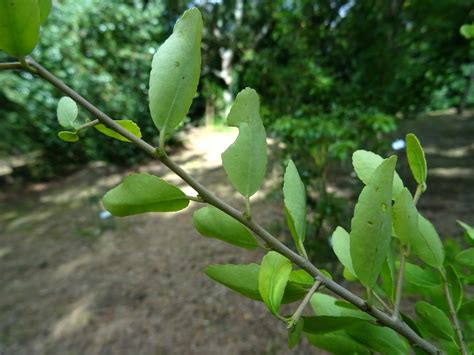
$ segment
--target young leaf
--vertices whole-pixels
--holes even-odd
[[[243,195],[247,197],[251,196],[258,190],[262,183],[266,172],[267,160],[267,156],[266,133],[260,117],[260,105],[258,96],[255,90],[247,88],[238,93],[227,118],[228,126],[239,127],[239,134],[236,140],[222,155],[223,166],[232,185]]]
[[[200,49],[202,28],[203,24],[200,12],[196,7],[186,11],[176,23],[172,34],[160,47],[153,57],[152,68],[150,76],[149,103],[151,115],[155,124],[163,138],[172,133],[185,117],[190,107],[198,86],[201,63],[201,53]]]
[[[76,102],[69,97],[65,96],[59,100],[57,108],[57,115],[58,121],[61,126],[65,128],[74,128],[76,125],[76,121],[78,114],[78,108]]]
[[[296,245],[300,245],[304,242],[306,231],[306,193],[304,185],[292,160],[290,160],[285,172],[283,189],[285,209],[288,223],[290,231],[294,239]]]
[[[443,311],[436,307],[424,301],[418,301],[415,306],[415,311],[417,315],[420,319],[424,328],[431,333],[436,336],[443,339],[450,340],[454,337],[454,332],[449,319]]]
[[[297,345],[300,341],[304,325],[304,319],[300,318],[295,326],[290,329],[289,328],[288,339],[288,347],[291,349]]]
[[[251,126],[243,121],[239,127],[239,134],[236,140],[222,155],[223,166],[230,181],[235,188],[243,195],[250,198],[260,187],[263,181],[266,172],[267,158],[267,150],[265,129],[262,124]]]
[[[278,314],[286,285],[287,285],[288,279],[292,269],[292,264],[287,258],[274,251],[270,251],[263,257],[260,269],[259,278],[259,289],[261,297],[269,309],[274,314]]]
[[[393,208],[392,216],[393,220],[393,228],[402,245],[409,246],[414,238],[419,232],[418,225],[418,213],[412,196],[407,188],[403,188],[401,192],[396,199]]]
[[[367,355],[371,354],[370,350],[366,347],[352,338],[344,331],[339,331],[325,334],[313,334],[305,333],[306,337],[312,345],[319,348],[327,351],[333,354],[337,354],[341,355],[350,354]]]
[[[103,134],[112,138],[122,141],[127,142],[131,142],[127,138],[118,133],[102,124],[98,124],[93,127]],[[115,122],[130,132],[137,137],[140,138],[142,137],[141,131],[138,125],[134,122],[130,120],[116,120]]]
[[[41,24],[43,24],[47,18],[51,10],[52,6],[52,0],[38,0],[40,25]]]
[[[215,238],[243,248],[250,249],[257,248],[258,244],[255,238],[250,231],[237,220],[216,208],[212,206],[206,206],[194,212],[193,217],[194,225],[200,234],[206,237]]]
[[[350,252],[350,236],[348,232],[342,227],[338,226],[333,233],[332,238],[332,247],[338,259],[345,268],[351,273],[354,277],[356,274],[353,267],[352,260]]]
[[[465,230],[465,232],[469,237],[471,239],[474,241],[474,227],[472,227],[469,225],[459,220],[457,220],[458,224]]]
[[[23,57],[31,53],[36,45],[39,36],[40,22],[40,12],[38,4],[38,0],[0,0],[0,49],[15,57]]]
[[[425,184],[427,176],[427,165],[424,152],[418,139],[414,134],[411,133],[406,135],[406,147],[407,159],[411,170],[415,180],[419,184]]]
[[[126,177],[123,182],[111,190],[107,192],[103,198],[104,207],[115,216],[121,217],[150,212],[163,212],[178,211],[187,207],[189,202],[185,195],[180,189],[156,176],[145,174],[133,174]]]
[[[365,286],[369,288],[373,286],[377,279],[387,254],[390,243],[391,235],[392,185],[396,160],[396,155],[384,160],[375,171],[360,195],[354,211],[354,216],[351,222],[352,229],[350,235],[350,252],[354,270],[361,283]]]
[[[474,248],[469,248],[458,253],[455,258],[456,262],[460,264],[461,265],[466,266],[472,268],[474,268]]]
[[[438,234],[431,223],[419,213],[418,218],[418,225],[420,233],[416,233],[416,237],[412,241],[412,251],[425,263],[435,268],[439,268],[443,265],[444,259],[444,249]]]
[[[378,166],[382,163],[384,159],[380,156],[372,152],[363,150],[359,150],[354,152],[352,157],[352,161],[354,169],[357,175],[362,182],[367,185],[372,175],[375,171]],[[398,174],[395,171],[393,181],[393,198],[397,197],[403,188],[403,183]]]
[[[79,137],[76,132],[66,131],[62,131],[58,132],[58,137],[62,140],[66,142],[75,142],[79,141]]]

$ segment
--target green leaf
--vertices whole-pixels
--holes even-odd
[[[427,165],[424,152],[418,139],[414,134],[411,133],[406,135],[406,147],[407,159],[414,178],[417,183],[421,185],[426,183],[427,173]]]
[[[375,325],[366,322],[356,327],[347,329],[347,333],[355,340],[368,347],[374,352],[386,355],[404,355],[409,354],[409,346],[406,341],[393,330],[389,328]]]
[[[450,292],[454,306],[457,312],[461,307],[462,303],[464,294],[463,289],[463,285],[458,274],[452,265],[449,264],[445,266],[446,271],[446,275],[448,283],[448,288]]]
[[[350,236],[348,232],[342,227],[338,226],[332,235],[332,247],[338,259],[345,268],[351,273],[354,277],[356,274],[353,267],[352,260],[350,252]]]
[[[274,314],[278,314],[280,306],[292,267],[290,260],[275,251],[270,251],[263,257],[260,269],[259,278],[259,289],[261,297],[269,309]]]
[[[61,126],[65,128],[74,128],[76,125],[76,121],[78,114],[78,109],[77,105],[75,101],[69,97],[65,96],[60,99],[58,103],[57,110],[57,115],[58,121]]]
[[[370,350],[366,347],[352,338],[344,331],[335,332],[326,334],[317,334],[319,335],[305,333],[305,335],[311,344],[319,348],[327,351],[331,353],[331,354],[344,355],[350,354],[367,355],[371,354]]]
[[[424,301],[418,301],[415,306],[415,311],[417,315],[420,319],[424,328],[428,331],[434,335],[443,339],[450,340],[454,337],[454,332],[449,319],[443,311],[436,307]]]
[[[358,150],[353,153],[352,160],[353,166],[356,173],[360,180],[366,185],[368,184],[372,175],[376,169],[384,160],[382,157],[372,152],[363,150]],[[394,171],[393,186],[393,198],[397,197],[400,193],[403,188],[403,183],[398,174]]]
[[[386,295],[393,303],[395,300],[395,263],[394,259],[393,250],[391,246],[390,246],[387,253],[387,257],[385,261],[382,266],[380,274],[382,282],[381,286]]]
[[[31,53],[36,45],[39,36],[40,22],[40,12],[38,4],[38,0],[0,0],[0,49],[15,57],[23,57]]]
[[[66,142],[75,142],[79,141],[79,137],[76,132],[65,131],[62,131],[58,132],[58,137],[62,140]]]
[[[290,328],[289,330],[288,337],[288,346],[290,349],[296,346],[300,341],[304,325],[304,319],[300,318],[295,326]]]
[[[131,142],[127,138],[118,133],[102,124],[98,124],[93,127],[103,134],[112,138],[122,141],[127,142]],[[130,120],[116,120],[115,122],[124,128],[137,137],[140,138],[142,137],[141,131],[138,125],[134,122]]]
[[[362,191],[359,197],[351,224],[352,229],[350,235],[350,252],[354,269],[357,277],[364,286],[370,288],[375,284],[383,264],[386,258],[388,249],[390,245],[391,233],[392,186],[395,165],[396,163],[396,155],[384,160],[374,172],[368,183]]]
[[[315,283],[315,279],[308,273],[305,270],[301,269],[297,269],[299,270],[294,270],[290,273],[289,280],[291,282],[298,285],[305,287],[310,287]]]
[[[258,96],[255,90],[247,88],[238,93],[227,119],[228,126],[234,126],[239,128],[239,134],[236,140],[222,155],[223,166],[232,185],[244,196],[249,197],[253,195],[260,187],[262,183],[266,172],[267,160],[267,156],[266,133],[260,117],[260,106]]]
[[[230,181],[235,188],[244,196],[249,197],[253,195],[260,187],[263,181],[266,171],[267,157],[266,132],[262,124],[251,126],[244,122],[239,125],[239,134],[236,140],[222,155],[223,166]]]
[[[288,225],[296,245],[302,245],[305,239],[306,231],[306,194],[305,187],[299,175],[296,167],[293,161],[290,160],[285,172],[283,189],[285,209]]]
[[[465,24],[460,27],[460,32],[466,39],[470,39],[474,38],[474,24]]]
[[[459,220],[457,220],[458,224],[464,229],[466,234],[473,240],[474,240],[474,227],[472,227],[469,225]]]
[[[194,225],[200,234],[206,237],[215,238],[227,242],[236,246],[248,249],[252,249],[257,248],[258,244],[255,238],[249,230],[237,220],[216,208],[212,206],[206,206],[194,212],[193,217]]]
[[[423,269],[417,265],[406,262],[405,267],[405,277],[406,281],[413,285],[420,287],[426,288],[430,288],[435,287],[440,285],[440,279],[436,275],[430,272]]]
[[[439,268],[443,265],[444,259],[444,249],[438,234],[432,224],[426,218],[419,214],[418,219],[418,225],[420,233],[417,234],[415,239],[412,240],[412,251],[425,263],[435,268]]]
[[[304,317],[304,332],[311,334],[320,334],[329,333],[334,331],[347,329],[368,321],[359,318],[347,316],[331,316],[324,315],[318,316]]]
[[[115,216],[121,217],[150,212],[163,212],[178,211],[188,207],[189,201],[180,189],[156,176],[145,174],[133,174],[126,177],[123,182],[111,190],[107,192],[103,198],[104,207]]]
[[[236,265],[219,264],[208,266],[205,270],[206,275],[215,281],[251,299],[259,301],[263,301],[259,289],[259,281],[260,265],[256,264]],[[292,283],[288,282],[282,302],[284,304],[294,302],[301,299],[306,295],[307,291],[305,288],[299,287]]]
[[[38,0],[39,12],[40,24],[43,24],[47,18],[51,10],[52,6],[52,0]]]
[[[355,318],[372,321],[373,317],[366,313],[358,309],[354,309],[352,305],[344,301],[340,301],[333,297],[329,295],[318,292],[312,296],[310,302],[311,306],[314,312],[319,316],[349,317]]]
[[[397,197],[393,206],[392,215],[393,228],[402,245],[410,246],[413,239],[419,234],[418,223],[418,213],[413,199],[411,194],[407,188],[403,188],[401,192]]]
[[[172,133],[177,126],[182,122],[188,112],[196,92],[200,76],[201,58],[201,53],[200,49],[202,28],[203,24],[200,12],[196,7],[186,11],[176,23],[172,34],[160,47],[153,57],[149,92],[150,110],[155,126],[159,129],[163,139]]]
[[[455,261],[461,265],[466,266],[471,268],[474,267],[474,248],[469,248],[458,253],[455,258]]]

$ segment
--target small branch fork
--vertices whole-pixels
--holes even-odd
[[[113,119],[91,103],[31,58],[27,56],[26,61],[27,67],[21,67],[21,63],[8,63],[0,65],[0,69],[25,69],[49,82],[66,95],[70,97],[105,125],[128,139],[142,150],[160,161],[196,191],[203,200],[238,220],[263,240],[272,249],[278,252],[303,269],[334,293],[360,309],[376,318],[379,324],[389,327],[408,339],[410,343],[430,354],[441,354],[441,350],[426,340],[420,337],[416,332],[400,319],[396,319],[369,304],[364,300],[347,289],[327,277],[314,265],[310,261],[289,248],[252,219],[246,218],[245,214],[232,207],[215,195],[168,157],[163,149],[156,148],[119,125]]]
[[[322,284],[322,282],[318,279],[316,279],[314,284],[313,285],[309,290],[303,300],[298,307],[292,316],[288,324],[288,328],[290,329],[295,326],[298,322],[301,316],[303,311],[313,295],[319,288]]]

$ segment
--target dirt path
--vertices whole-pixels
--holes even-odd
[[[247,300],[208,279],[201,269],[212,263],[242,263],[258,261],[262,255],[258,252],[249,253],[217,241],[201,237],[194,230],[191,217],[196,204],[182,212],[171,214],[151,214],[121,219],[99,219],[100,198],[105,191],[119,182],[126,172],[117,172],[109,167],[96,167],[83,170],[61,182],[33,186],[28,192],[5,198],[0,207],[0,354],[243,354],[288,353],[285,327],[269,315],[263,304]],[[176,157],[183,167],[223,197],[238,205],[241,200],[228,185],[220,163],[220,153],[234,140],[231,133],[212,133],[197,129],[189,133],[193,138]],[[261,194],[256,196],[257,219],[272,227],[272,221],[281,214],[280,206],[261,201]],[[179,180],[156,163],[150,163],[139,170],[156,174],[182,186]],[[308,346],[304,346],[290,353],[308,353]]]

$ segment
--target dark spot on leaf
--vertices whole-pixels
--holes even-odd
[[[179,61],[176,61],[175,64],[176,67],[179,67],[180,65]]]
[[[368,221],[368,224],[372,226],[375,224],[371,221]]]

